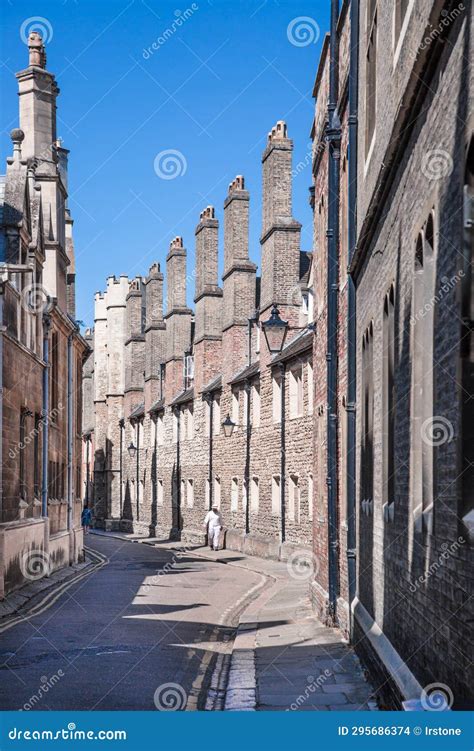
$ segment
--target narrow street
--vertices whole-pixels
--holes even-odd
[[[218,653],[229,652],[237,616],[248,600],[247,595],[264,580],[261,575],[236,567],[215,563],[193,555],[192,551],[183,553],[89,535],[87,545],[108,558],[109,564],[74,584],[48,610],[7,630],[0,637],[0,702],[3,709],[67,710],[148,710],[172,708],[205,709],[206,696]],[[39,691],[46,682],[47,690]]]

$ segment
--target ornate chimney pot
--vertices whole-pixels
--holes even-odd
[[[29,66],[44,68],[46,67],[46,55],[42,37],[37,31],[32,31],[28,37],[29,57]]]

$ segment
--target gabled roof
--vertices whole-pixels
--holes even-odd
[[[214,391],[222,389],[222,377],[223,376],[219,375],[213,379],[203,388],[201,393],[205,394],[206,393],[210,393]]]
[[[170,404],[173,406],[181,405],[194,400],[194,388],[192,387],[179,394]]]
[[[130,414],[128,419],[135,419],[144,416],[144,403],[140,403],[139,405],[134,408]]]
[[[285,362],[306,352],[312,349],[314,334],[311,329],[305,329],[296,336],[283,348],[282,352],[273,357],[270,363],[270,367],[281,362]]]
[[[259,375],[260,371],[260,364],[258,360],[256,362],[246,367],[237,373],[229,382],[229,384],[237,384]]]
[[[162,397],[161,399],[155,401],[151,406],[149,412],[151,414],[159,412],[160,410],[164,409],[165,405],[165,401]]]

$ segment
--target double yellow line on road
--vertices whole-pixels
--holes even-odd
[[[50,608],[67,590],[92,573],[100,569],[109,563],[109,559],[104,555],[96,551],[89,548],[84,548],[88,555],[94,563],[86,569],[70,579],[56,587],[52,586],[52,591],[46,594],[44,598],[33,607],[25,612],[24,615],[18,615],[11,618],[5,623],[0,625],[0,634],[8,630],[18,624],[27,621],[36,616],[41,614]]]

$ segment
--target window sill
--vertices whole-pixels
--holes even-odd
[[[431,504],[425,509],[423,511],[420,504],[413,512],[414,528],[415,534],[432,536],[433,532],[433,504]]]

